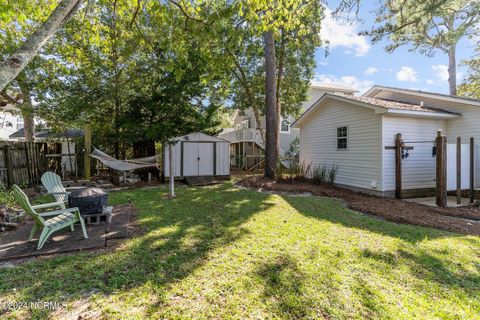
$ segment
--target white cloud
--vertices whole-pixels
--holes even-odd
[[[435,81],[431,79],[426,79],[426,83],[430,85],[431,85],[435,83]]]
[[[379,72],[378,68],[373,67],[369,67],[365,70],[364,74],[368,76],[368,75],[372,75]]]
[[[399,81],[403,81],[414,82],[418,81],[417,74],[415,70],[413,68],[405,66],[402,66],[400,70],[398,71],[396,75],[396,79]]]
[[[436,77],[443,81],[448,81],[449,76],[448,73],[448,66],[446,65],[441,64],[437,65],[432,65],[432,69]]]
[[[337,84],[353,88],[357,90],[361,93],[365,92],[373,86],[374,82],[367,80],[361,80],[354,76],[347,76],[337,77],[333,75],[327,74],[319,74],[314,76],[314,81],[320,84]]]
[[[344,51],[348,54],[354,51],[356,56],[364,56],[367,54],[371,47],[365,36],[358,35],[358,23],[350,23],[333,18],[331,14],[331,10],[327,8],[325,12],[325,17],[322,22],[320,34],[323,41],[328,41],[329,49],[333,49],[336,47],[345,47],[352,50]]]

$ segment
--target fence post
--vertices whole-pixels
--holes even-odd
[[[473,203],[474,201],[474,170],[475,160],[474,151],[475,153],[474,139],[472,136],[470,139],[470,203]]]
[[[173,143],[170,142],[169,145],[169,184],[170,198],[175,198],[174,180],[175,176],[175,161],[173,153],[174,147]]]
[[[402,139],[402,135],[403,134],[400,133],[396,134],[395,145],[395,173],[396,171],[395,178],[395,198],[400,199],[402,199],[402,145],[403,143]]]
[[[86,180],[90,179],[91,174],[90,173],[90,162],[91,142],[91,126],[90,122],[87,121],[85,124],[84,141],[84,150],[85,148],[84,157],[84,175]]]
[[[461,141],[461,137],[457,137],[456,154],[456,188],[457,204],[461,204],[462,183],[461,182],[461,164],[462,166],[461,159],[461,146],[462,148]]]
[[[446,137],[442,135],[442,131],[438,129],[437,133],[436,142],[437,153],[436,158],[436,202],[437,206],[442,207],[446,207],[447,205],[446,175]]]
[[[4,148],[5,159],[5,163],[7,170],[7,183],[8,187],[11,187],[14,183],[13,171],[11,158],[10,145],[7,143]]]

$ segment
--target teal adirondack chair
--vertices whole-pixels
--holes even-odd
[[[37,246],[37,250],[41,249],[46,241],[50,236],[54,232],[64,228],[70,227],[71,231],[74,231],[74,225],[76,222],[80,222],[82,229],[84,238],[87,239],[88,235],[86,230],[85,223],[78,208],[73,208],[50,211],[43,213],[37,213],[37,209],[44,209],[50,207],[58,206],[58,203],[52,203],[32,206],[28,198],[22,190],[15,184],[13,188],[15,199],[25,212],[33,218],[35,224],[31,231],[29,238],[29,242],[41,227],[42,229]],[[52,217],[48,219],[43,218]]]
[[[47,193],[53,195],[57,202],[63,203],[62,209],[66,208],[65,204],[68,203],[68,196],[71,192],[67,192],[61,181],[61,177],[53,172],[47,171],[41,176],[41,181],[43,185],[47,191]]]

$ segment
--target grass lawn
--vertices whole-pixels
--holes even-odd
[[[217,186],[190,188],[178,187],[176,200],[165,200],[165,188],[119,192],[110,194],[111,203],[125,203],[129,197],[139,211],[139,223],[148,230],[143,236],[125,241],[121,249],[114,252],[88,253],[39,260],[0,270],[0,301],[66,301],[70,312],[87,309],[94,317],[113,319],[172,318],[350,318],[384,318],[401,319],[424,318],[467,319],[480,318],[480,238],[420,227],[386,222],[347,210],[334,199],[272,195],[234,188],[230,182]],[[12,318],[23,316],[40,318],[65,316],[61,313],[42,310],[24,310],[3,314]]]

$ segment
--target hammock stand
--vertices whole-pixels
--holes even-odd
[[[139,158],[128,160],[119,160],[101,151],[94,147],[93,153],[91,152],[90,156],[100,161],[101,163],[110,168],[117,171],[123,172],[125,184],[126,182],[126,172],[133,171],[139,169],[146,168],[155,167],[159,169],[157,161],[157,156],[152,156],[143,158]]]

